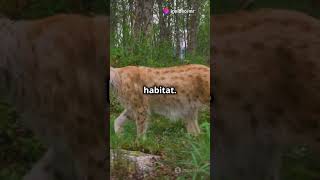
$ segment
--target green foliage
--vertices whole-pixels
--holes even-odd
[[[145,37],[141,36],[138,44],[133,38],[126,39],[124,44],[120,45],[116,45],[116,43],[111,43],[111,65],[117,67],[121,67],[131,65],[140,65],[152,67],[164,67],[182,64],[187,62],[179,59],[174,56],[174,52],[172,47],[169,42],[165,42],[159,43],[154,45],[151,37]],[[197,62],[192,60],[188,63],[195,63]],[[113,41],[117,41],[114,38]]]
[[[197,44],[197,50],[198,54],[201,54],[205,57],[203,58],[209,59],[210,53],[210,16],[208,16],[210,9],[209,3],[207,6],[204,2],[204,4],[202,9],[202,14],[204,14],[206,15],[202,17],[199,25],[199,29],[197,35],[197,42],[201,42]]]
[[[44,151],[44,147],[40,144],[38,140],[34,138],[32,133],[24,128],[23,124],[19,120],[14,108],[12,108],[7,104],[1,101],[0,106],[0,179],[4,179],[13,180],[20,179],[31,167],[34,162],[38,160],[41,155]]]
[[[111,65],[115,67],[120,67],[132,65],[136,65],[152,67],[166,67],[179,65],[184,64],[203,64],[208,65],[209,61],[209,56],[206,56],[205,53],[201,54],[187,54],[186,59],[180,59],[175,57],[171,46],[167,43],[162,43],[157,45],[157,48],[151,48],[147,41],[143,41],[143,42],[134,46],[134,48],[111,48]],[[205,48],[198,48],[202,51],[209,50],[209,47]]]
[[[184,157],[188,157],[178,161],[178,164],[181,169],[182,166],[182,173],[179,179],[191,179],[195,180],[200,179],[209,179],[210,175],[210,123],[206,122],[202,124],[201,123],[202,134],[198,137],[194,137],[187,134],[186,137],[187,143],[183,147],[178,150],[181,151],[176,153],[181,153]]]
[[[115,2],[114,2],[112,11],[115,18],[112,21],[117,28],[112,28],[111,37],[111,66],[120,67],[131,65],[137,65],[153,67],[165,67],[183,64],[195,63],[208,64],[209,60],[210,34],[209,36],[210,30],[209,26],[210,22],[209,9],[210,11],[209,1],[205,1],[205,3],[202,3],[197,16],[197,27],[192,27],[196,33],[195,51],[191,53],[188,48],[184,50],[187,57],[181,58],[178,49],[181,43],[177,43],[177,39],[180,39],[178,41],[188,41],[186,37],[183,35],[189,27],[187,25],[190,20],[189,15],[183,14],[179,14],[178,17],[172,15],[170,17],[164,17],[164,23],[153,19],[148,32],[136,32],[131,22],[137,20],[128,15],[128,9],[119,8]],[[159,16],[158,8],[154,8],[153,16]],[[179,32],[179,36],[174,34]],[[126,3],[128,1],[120,1]]]

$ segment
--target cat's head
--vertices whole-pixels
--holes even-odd
[[[120,80],[119,71],[118,73],[117,68],[110,67],[110,78],[109,83],[110,87],[112,87],[114,89],[118,89],[120,84]]]

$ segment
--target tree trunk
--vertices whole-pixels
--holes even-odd
[[[122,2],[121,0],[122,14],[122,45],[124,49],[126,48],[126,44],[128,36],[127,35],[127,28],[125,27],[129,27],[127,25],[127,13],[126,2],[123,0]]]
[[[159,39],[160,37],[159,42],[161,43],[165,41],[165,34],[166,26],[164,14],[163,14],[162,10],[163,6],[162,8],[162,2],[164,1],[160,0],[157,0],[159,15]]]
[[[157,0],[158,7],[159,13],[159,20],[160,38],[160,42],[169,42],[171,38],[171,20],[172,20],[170,15],[164,15],[162,11],[163,6],[162,5],[163,0]]]
[[[116,0],[111,0],[111,14],[110,12],[111,19],[110,17],[111,21],[111,25],[110,29],[112,33],[116,33],[117,29],[116,28],[118,23],[117,12],[118,14],[117,4]]]
[[[134,23],[134,34],[136,38],[139,37],[140,34],[146,35],[150,33],[152,25],[153,11],[154,0],[135,0],[135,7],[134,14],[135,18]]]
[[[175,51],[175,55],[178,59],[180,56],[181,51],[180,40],[180,32],[179,19],[180,19],[178,14],[175,14],[175,22],[174,26],[175,25],[174,29],[175,31],[175,42],[176,46]],[[175,9],[179,9],[179,1],[177,0],[175,5]]]
[[[194,53],[195,50],[197,45],[197,33],[199,17],[199,11],[198,13],[199,7],[199,1],[195,0],[190,0],[191,9],[195,10],[196,11],[192,14],[190,14],[190,22],[188,28],[189,28],[188,33],[188,41],[189,39],[188,46],[188,50],[190,53]]]
[[[184,48],[184,57],[186,57],[187,51],[187,46],[188,46],[187,44],[188,40],[186,39],[188,39],[187,35],[188,31],[187,32],[188,28],[188,22],[187,24],[188,20],[188,17],[187,16],[183,18],[183,34]]]
[[[132,31],[133,27],[134,20],[133,16],[134,12],[133,9],[134,5],[134,1],[132,0],[127,1],[129,2],[129,12],[130,24],[130,28]]]

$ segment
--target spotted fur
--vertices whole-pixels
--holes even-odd
[[[199,111],[202,106],[209,103],[210,97],[210,69],[203,65],[197,65],[193,64],[164,68],[153,68],[147,67],[129,66],[121,68],[111,68],[110,81],[117,93],[116,94],[121,103],[125,109],[124,111],[115,121],[114,127],[116,132],[121,132],[123,124],[129,119],[135,120],[137,127],[137,135],[142,135],[146,132],[150,116],[153,113],[163,115],[172,119],[180,119],[184,122],[189,133],[198,134],[200,131],[197,120]],[[176,94],[156,94],[158,95],[143,94],[143,86],[150,87],[158,86],[171,87],[175,87]]]

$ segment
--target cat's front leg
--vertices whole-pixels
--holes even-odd
[[[143,107],[141,107],[136,110],[135,119],[137,131],[137,135],[139,139],[140,138],[146,139],[146,134],[145,136],[148,126],[149,116],[147,112],[147,108]]]

